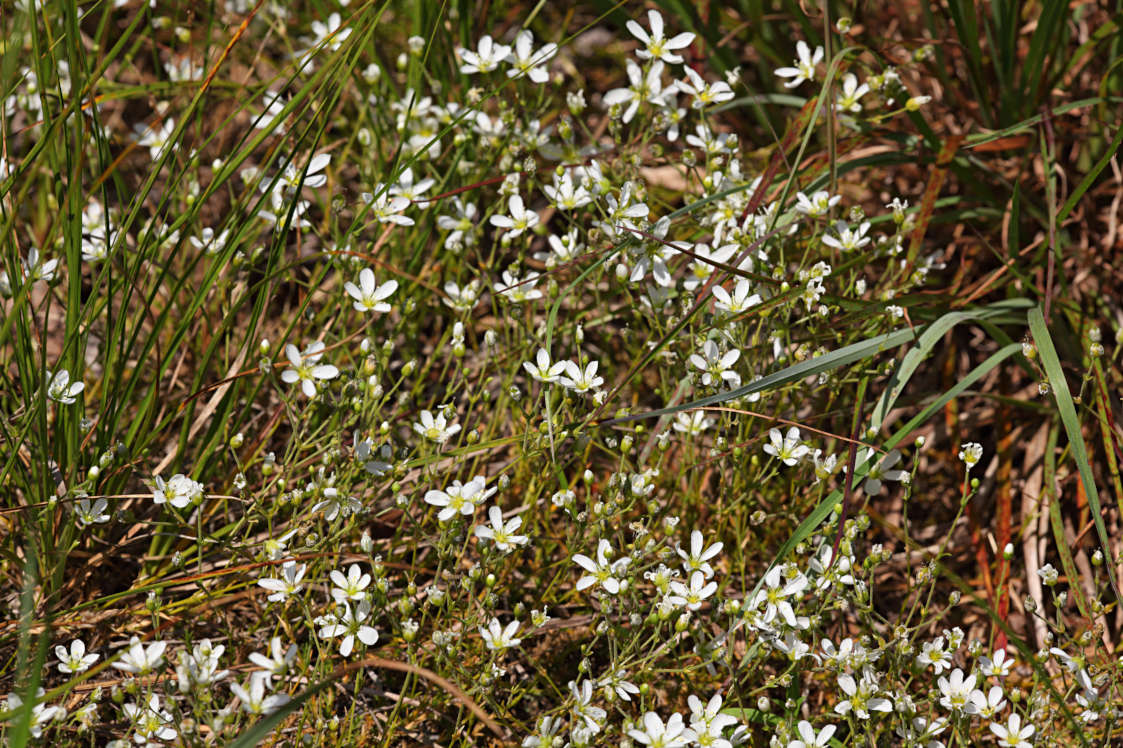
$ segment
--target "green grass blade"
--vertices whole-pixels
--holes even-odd
[[[1103,517],[1103,513],[1083,438],[1080,423],[1066,379],[1040,307],[1036,306],[1030,309],[1027,316],[1030,330],[1054,397],[1065,431],[1070,443],[1070,447],[1105,556],[1109,559],[1114,558]],[[1112,562],[1103,564],[1117,599],[1121,600]]]

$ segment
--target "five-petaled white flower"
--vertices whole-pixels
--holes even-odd
[[[176,474],[166,482],[159,476],[155,477],[154,482],[153,499],[156,504],[170,503],[173,507],[181,509],[198,500],[202,499],[204,494],[204,488],[202,484],[182,474]]]
[[[723,549],[723,542],[718,542],[706,547],[702,533],[696,529],[691,532],[690,541],[690,551],[688,552],[680,546],[676,549],[677,553],[683,560],[683,568],[688,574],[699,570],[707,579],[713,576],[714,570],[708,562],[718,554]]]
[[[334,586],[331,591],[332,597],[338,604],[348,600],[358,601],[364,599],[366,589],[371,581],[371,575],[362,571],[358,563],[352,563],[348,569],[348,573],[344,575],[340,570],[332,570],[329,576]]]
[[[435,416],[429,410],[422,410],[419,416],[420,421],[413,424],[414,431],[420,435],[438,444],[442,444],[461,430],[460,425],[455,423],[449,424],[443,413],[439,412]]]
[[[272,602],[278,602],[283,601],[291,595],[295,595],[303,589],[301,582],[307,568],[306,564],[297,564],[295,560],[290,559],[283,562],[281,569],[281,578],[272,578],[266,577],[257,579],[257,585],[272,592],[267,599]]]
[[[463,63],[460,68],[460,72],[464,74],[483,73],[495,70],[502,61],[510,54],[511,48],[507,45],[496,44],[490,35],[485,35],[479,39],[476,50],[458,47],[457,52]]]
[[[693,731],[685,727],[683,716],[675,712],[665,723],[655,712],[649,711],[643,716],[643,730],[629,729],[628,736],[644,745],[654,748],[680,748],[693,742],[694,736]]]
[[[72,404],[76,402],[76,398],[84,389],[84,383],[80,381],[71,383],[69,371],[61,369],[53,373],[46,370],[47,390],[48,398],[62,404]]]
[[[963,461],[969,471],[980,460],[983,454],[983,448],[981,444],[973,442],[969,442],[962,445],[957,457]]]
[[[269,715],[290,701],[290,697],[285,694],[274,694],[266,695],[266,690],[268,674],[256,672],[251,674],[247,687],[233,682],[230,686],[231,691],[241,703],[243,711],[249,714],[258,715]]]
[[[741,382],[739,374],[731,368],[740,358],[740,350],[734,349],[722,353],[713,339],[704,342],[701,353],[690,354],[689,362],[698,369],[702,371],[702,384],[706,386],[716,386],[723,382],[734,388],[738,387]]]
[[[604,382],[603,377],[597,376],[599,364],[596,360],[588,362],[583,369],[580,365],[570,360],[565,360],[565,375],[560,377],[558,381],[565,387],[579,393],[584,393],[599,388]]]
[[[354,300],[353,307],[356,311],[365,312],[391,312],[391,306],[384,301],[395,292],[399,283],[394,279],[377,286],[373,271],[369,268],[364,268],[360,271],[358,279],[359,285],[347,281],[344,286],[345,290]]]
[[[785,67],[779,68],[774,72],[778,77],[789,78],[783,85],[787,88],[793,88],[808,80],[814,80],[816,66],[823,60],[825,53],[823,47],[816,47],[813,54],[807,43],[801,40],[797,42],[797,59],[793,67]]]
[[[536,212],[526,209],[523,199],[520,195],[515,194],[510,197],[508,205],[510,215],[497,214],[490,217],[490,223],[494,226],[501,228],[508,229],[507,236],[513,238],[534,227],[539,223],[539,216]]]
[[[842,87],[836,102],[836,110],[846,112],[856,113],[862,110],[859,99],[869,91],[869,86],[865,83],[859,84],[856,76],[850,72],[843,76]]]
[[[270,641],[269,654],[265,655],[255,652],[249,654],[249,660],[266,671],[257,674],[265,679],[267,684],[271,684],[274,677],[285,675],[288,671],[295,659],[298,649],[296,644],[290,644],[288,648],[284,650],[280,637],[273,637]]]
[[[893,449],[882,457],[876,464],[870,467],[863,485],[863,489],[867,494],[874,495],[880,493],[884,481],[908,482],[910,478],[908,471],[897,469],[891,469],[900,461],[901,457],[899,450]],[[858,466],[863,465],[874,457],[874,448],[867,448],[857,461]]]
[[[146,646],[140,641],[139,637],[133,636],[130,640],[129,647],[121,657],[109,664],[113,667],[133,675],[146,675],[160,667],[164,662],[163,654],[167,646],[166,642],[156,641]]]
[[[314,341],[307,346],[302,353],[294,344],[287,344],[285,351],[291,367],[284,370],[281,375],[282,381],[291,384],[299,381],[303,392],[308,397],[314,397],[317,393],[316,380],[330,380],[336,378],[339,374],[338,368],[333,365],[317,363],[322,358],[325,345],[322,341]]]
[[[518,646],[523,641],[515,636],[519,628],[519,621],[513,620],[504,628],[498,618],[492,618],[487,628],[480,627],[479,632],[488,649],[494,651],[500,651]]]
[[[687,74],[688,81],[679,81],[675,84],[679,90],[694,97],[692,108],[699,109],[706,106],[731,100],[735,96],[729,84],[724,81],[717,81],[709,84],[696,71],[689,67],[685,67],[683,71]]]
[[[320,638],[341,638],[339,652],[341,656],[348,657],[353,651],[356,639],[368,646],[374,645],[379,638],[376,629],[366,623],[371,611],[371,603],[364,599],[353,608],[347,601],[331,613],[316,618],[314,623],[321,627],[318,633]]]
[[[629,20],[626,25],[629,32],[644,44],[644,48],[636,51],[636,56],[642,59],[658,59],[669,64],[678,64],[683,62],[683,58],[673,51],[688,47],[694,40],[696,34],[689,32],[683,32],[669,39],[664,36],[664,22],[661,14],[652,8],[648,13],[650,33],[634,20]]]
[[[473,515],[477,507],[497,492],[497,487],[486,489],[486,479],[482,476],[476,476],[466,483],[456,480],[444,490],[428,490],[424,497],[425,502],[441,508],[437,518],[441,522],[446,522],[458,514],[465,516]]]
[[[161,708],[159,695],[153,692],[146,703],[141,705],[131,702],[124,705],[121,709],[132,724],[134,732],[134,740],[139,745],[160,745],[156,741],[169,741],[175,739],[178,733],[173,726],[173,716],[166,710]]]
[[[475,527],[475,535],[481,539],[491,540],[497,549],[505,552],[511,550],[516,546],[526,544],[529,540],[528,536],[516,534],[522,523],[521,517],[514,517],[504,522],[502,510],[497,506],[491,506],[488,511],[488,516],[492,526],[480,525]]]
[[[55,653],[59,660],[58,670],[63,673],[80,673],[86,670],[99,659],[100,655],[96,653],[87,653],[84,641],[80,639],[76,639],[71,642],[69,649],[62,645],[56,645]]]
[[[835,725],[827,725],[820,731],[817,734],[811,723],[805,720],[801,720],[797,726],[797,731],[800,735],[800,739],[790,741],[786,748],[821,748],[830,745],[830,741],[837,728]]]
[[[770,428],[769,435],[770,443],[765,445],[763,449],[766,453],[779,459],[786,465],[790,467],[795,465],[809,453],[810,449],[807,445],[802,443],[799,427],[791,427],[784,436],[778,428]]]
[[[608,594],[617,594],[621,588],[621,582],[617,577],[625,571],[631,560],[626,556],[611,562],[612,549],[609,541],[603,538],[598,541],[596,561],[583,554],[577,554],[573,556],[573,561],[589,573],[578,579],[576,590],[581,591],[598,583]]]
[[[551,363],[549,352],[545,348],[540,348],[537,353],[535,363],[524,362],[523,367],[535,380],[545,383],[558,383],[567,366],[565,360]]]
[[[973,673],[965,677],[963,670],[956,667],[947,677],[940,677],[937,682],[942,695],[939,703],[948,710],[970,714],[976,713],[976,706],[972,697],[977,676]]]
[[[1020,715],[1015,712],[1010,714],[1006,726],[999,723],[990,723],[989,728],[998,738],[998,745],[1004,748],[1031,748],[1032,744],[1029,739],[1035,733],[1035,727],[1031,724],[1022,725]]]
[[[506,55],[504,60],[512,66],[507,72],[507,76],[511,78],[519,78],[525,76],[535,83],[544,83],[548,80],[549,75],[545,65],[557,52],[557,45],[553,43],[547,43],[537,50],[533,50],[533,33],[525,28],[516,35],[513,51]]]
[[[85,498],[81,499],[74,505],[73,510],[75,517],[75,522],[79,528],[84,528],[90,524],[101,523],[107,523],[110,519],[110,515],[104,512],[109,504],[106,499],[98,497],[92,504],[90,500]]]

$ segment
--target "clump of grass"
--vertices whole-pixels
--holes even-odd
[[[764,17],[752,3],[699,16],[684,6],[551,9],[381,4],[336,7],[231,2],[186,14],[160,8],[31,3],[5,17],[0,334],[0,426],[8,619],[3,625],[4,738],[11,744],[130,744],[811,746],[844,743],[940,745],[1110,742],[1119,703],[1113,660],[1119,436],[1108,391],[1119,382],[1118,309],[1089,299],[1087,269],[1064,254],[1110,192],[1104,173],[1121,141],[1106,131],[1064,200],[1060,115],[1119,103],[1106,94],[1030,109],[1062,80],[1079,90],[1092,72],[1063,56],[1119,48],[1112,34],[1080,31],[1089,16],[1048,9],[1023,41],[1012,8],[994,7],[992,63],[1014,90],[976,112],[988,131],[944,128],[960,104],[952,75],[930,73],[946,18],[927,14],[932,46],[882,34],[884,18],[808,18],[795,6]],[[1038,136],[1039,185],[1010,186],[1035,165],[986,162],[980,154]],[[985,80],[982,47],[960,49],[972,87]],[[975,11],[952,2],[947,15],[963,42]],[[732,66],[731,41],[745,45],[746,67]]]

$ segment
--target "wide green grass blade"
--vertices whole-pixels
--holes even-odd
[[[1027,316],[1030,330],[1057,406],[1065,431],[1070,443],[1070,447],[1105,556],[1109,559],[1114,557],[1103,517],[1103,513],[1082,434],[1081,426],[1062,366],[1040,307],[1036,306],[1030,309]],[[1121,600],[1112,562],[1103,564],[1117,599]]]

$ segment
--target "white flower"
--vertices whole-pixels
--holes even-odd
[[[446,522],[458,514],[465,516],[473,515],[477,507],[497,492],[497,487],[486,489],[486,478],[482,476],[476,476],[466,483],[456,480],[445,490],[429,490],[424,497],[425,502],[441,508],[437,518],[441,522]]]
[[[351,34],[352,28],[341,28],[342,20],[339,13],[334,12],[329,15],[327,23],[318,20],[311,23],[312,38],[309,52],[313,51],[323,43],[327,49],[334,51],[338,49]]]
[[[680,412],[676,414],[675,421],[672,426],[675,431],[689,435],[696,435],[700,434],[714,425],[713,419],[708,418],[704,410],[696,410],[687,412]]]
[[[509,271],[505,270],[502,275],[502,285],[497,284],[495,291],[514,303],[521,303],[536,300],[543,297],[543,293],[535,288],[537,282],[540,277],[537,273],[529,273],[525,279],[520,279]]]
[[[297,565],[296,561],[291,559],[283,562],[281,569],[281,578],[258,578],[257,585],[272,592],[267,599],[272,602],[278,602],[283,601],[291,595],[299,593],[303,588],[301,581],[307,569],[306,564]]]
[[[675,713],[665,723],[655,712],[649,711],[643,717],[643,730],[632,729],[627,732],[629,736],[640,743],[655,748],[680,748],[693,742],[693,732],[686,728],[681,714]]]
[[[596,685],[600,688],[609,689],[618,697],[624,701],[631,701],[631,696],[640,693],[640,689],[633,683],[626,680],[627,674],[623,669],[616,669],[609,672],[609,674],[601,678]]]
[[[1005,707],[1005,700],[1002,688],[997,685],[991,687],[985,695],[981,690],[973,690],[970,696],[973,703],[972,713],[986,719],[993,719]]]
[[[837,97],[836,106],[837,111],[856,113],[862,110],[859,99],[869,91],[869,86],[865,83],[859,85],[856,76],[850,72],[843,76],[842,83],[842,88]]]
[[[181,651],[178,657],[179,661],[176,668],[177,679],[180,691],[184,694],[198,686],[208,687],[229,676],[229,670],[220,669],[220,658],[226,648],[222,645],[213,646],[208,639],[204,639],[193,647],[191,652]]]
[[[290,644],[287,650],[283,650],[280,637],[271,637],[269,655],[263,655],[256,652],[250,653],[248,657],[251,662],[265,669],[266,672],[257,673],[271,686],[273,677],[286,674],[294,661],[298,650],[296,644]]]
[[[701,699],[692,694],[688,696],[688,705],[691,711],[691,723],[690,727],[694,734],[694,740],[701,746],[707,746],[711,748],[732,748],[733,743],[721,736],[726,728],[739,724],[737,718],[727,713],[721,713],[722,697],[720,693],[716,693],[704,705]]]
[[[633,61],[626,61],[626,70],[631,86],[613,89],[604,94],[603,101],[606,107],[628,104],[621,117],[624,123],[630,122],[637,112],[640,104],[646,102],[658,105],[663,103],[662,74],[665,66],[662,61],[655,61],[645,74]]]
[[[425,178],[415,182],[411,166],[404,168],[399,175],[397,183],[389,189],[389,195],[404,198],[412,202],[423,198],[424,194],[437,182],[431,178]]]
[[[539,216],[535,211],[526,210],[522,197],[516,194],[510,197],[508,205],[510,215],[497,214],[491,216],[490,223],[496,227],[508,229],[507,236],[513,238],[534,227],[539,223]]]
[[[707,83],[696,71],[689,67],[685,67],[684,71],[689,81],[680,81],[675,84],[680,91],[694,96],[692,108],[699,109],[712,104],[720,103],[731,100],[734,96],[733,91],[729,84],[724,81],[719,81],[712,83]]]
[[[168,741],[175,739],[178,734],[173,726],[174,722],[172,715],[160,707],[160,698],[156,693],[152,693],[145,705],[139,705],[130,702],[122,707],[123,711],[135,730],[134,740],[140,745],[151,745],[153,740]]]
[[[621,588],[621,582],[617,577],[625,571],[630,562],[630,558],[623,557],[615,561],[609,561],[612,554],[612,549],[609,541],[603,538],[598,541],[597,556],[596,562],[582,554],[573,555],[573,561],[589,573],[579,578],[576,587],[579,592],[598,583],[609,594],[617,594]]]
[[[59,261],[55,259],[46,259],[41,256],[37,247],[31,246],[28,251],[28,256],[22,263],[24,274],[28,282],[32,283],[40,281],[49,283],[54,280]],[[5,295],[11,295],[9,290]]]
[[[598,361],[591,361],[582,369],[576,362],[565,360],[565,376],[560,376],[558,382],[565,387],[579,393],[583,393],[599,388],[604,382],[603,378],[596,375],[599,365]]]
[[[143,124],[135,125],[136,141],[139,146],[148,148],[150,152],[150,158],[154,161],[158,159],[161,151],[169,142],[175,128],[175,120],[169,117],[156,127]]]
[[[559,177],[555,175],[554,185],[543,185],[542,190],[558,209],[564,211],[582,207],[592,202],[593,197],[585,187],[579,183],[575,183],[570,172],[566,171]]]
[[[479,280],[477,279],[468,283],[462,288],[452,281],[445,282],[443,289],[446,295],[445,303],[456,311],[469,311],[477,304],[479,297]]]
[[[63,720],[67,714],[65,708],[55,705],[47,705],[41,700],[45,694],[45,690],[41,687],[36,690],[35,702],[31,708],[30,733],[32,737],[37,739],[42,737],[44,728],[51,720]],[[14,713],[22,707],[23,702],[20,696],[14,692],[7,696],[6,707],[9,712]]]
[[[90,500],[84,498],[78,500],[73,508],[75,516],[75,522],[79,528],[83,528],[91,524],[98,523],[107,523],[110,519],[110,515],[104,512],[108,504],[106,498],[98,498],[91,504]]]
[[[85,643],[80,639],[76,639],[71,642],[69,650],[62,645],[55,646],[55,653],[59,660],[58,670],[63,673],[80,673],[86,670],[99,659],[100,655],[96,653],[87,654]]]
[[[929,665],[933,666],[934,672],[938,675],[951,667],[951,654],[944,649],[944,641],[942,636],[938,636],[933,640],[922,645],[922,652],[916,657],[916,663],[922,667]]]
[[[342,603],[343,614],[336,611],[315,619],[314,623],[321,627],[317,635],[323,639],[341,637],[339,652],[341,656],[348,657],[353,651],[356,638],[362,643],[372,647],[378,640],[378,632],[366,623],[371,611],[371,604],[364,598],[353,610],[348,602]]]
[[[173,507],[181,509],[196,501],[201,500],[204,495],[204,488],[202,484],[189,478],[182,474],[176,474],[165,483],[159,475],[154,478],[155,487],[153,493],[153,499],[156,504],[170,503]]]
[[[966,464],[968,470],[974,467],[982,457],[983,453],[983,448],[980,443],[969,442],[962,445],[957,457]]]
[[[478,41],[477,50],[474,51],[466,48],[457,48],[457,53],[463,62],[459,71],[464,74],[483,73],[495,70],[500,62],[507,58],[511,50],[510,46],[496,44],[490,35],[485,35]]]
[[[365,591],[371,581],[371,574],[363,572],[357,563],[352,563],[349,568],[346,577],[340,570],[332,570],[329,576],[334,586],[331,591],[332,598],[338,603],[342,603],[347,600],[359,601],[365,597]]]
[[[696,529],[691,532],[689,553],[680,546],[676,549],[677,554],[683,559],[683,567],[685,572],[690,573],[696,571],[701,572],[707,579],[713,576],[714,572],[708,561],[720,553],[723,547],[723,543],[717,542],[705,548],[703,534]]]
[[[549,352],[541,347],[537,353],[535,363],[524,362],[523,367],[535,380],[545,383],[556,383],[560,381],[561,376],[564,372],[566,367],[566,361],[559,361],[551,364]]]
[[[820,732],[816,733],[811,723],[805,720],[801,720],[796,727],[801,739],[794,740],[789,742],[787,748],[821,748],[830,745],[830,740],[837,728],[835,725],[827,725]]]
[[[502,510],[497,506],[491,506],[487,512],[492,526],[480,525],[475,527],[475,535],[481,539],[491,540],[497,549],[504,552],[512,550],[516,545],[525,545],[529,540],[528,536],[515,534],[522,524],[522,517],[514,517],[504,522]]]
[[[940,677],[938,683],[942,696],[940,700],[940,705],[951,711],[972,714],[976,711],[972,696],[976,680],[975,673],[965,677],[962,669],[956,668],[951,672],[950,677]]]
[[[546,82],[549,77],[545,64],[549,60],[556,54],[557,45],[549,42],[536,51],[533,50],[533,33],[529,30],[524,29],[516,35],[513,52],[506,55],[505,60],[513,67],[507,71],[507,77],[514,78],[528,77],[532,82],[540,84]]]
[[[765,588],[760,591],[752,607],[757,607],[761,601],[765,604],[765,610],[762,616],[763,623],[770,623],[778,616],[784,620],[791,628],[797,626],[797,619],[792,605],[788,598],[798,600],[808,585],[808,579],[801,573],[789,579],[782,579],[782,566],[774,566],[764,575]]]
[[[795,208],[798,213],[804,214],[810,217],[815,217],[824,215],[828,212],[830,208],[839,203],[841,199],[840,195],[831,196],[826,190],[821,190],[814,193],[809,197],[802,192],[797,192],[796,198],[797,202]]]
[[[326,486],[322,491],[323,498],[311,507],[310,512],[314,514],[321,511],[328,522],[332,521],[340,514],[346,517],[356,513],[362,509],[362,503],[357,499],[342,493],[335,486]]]
[[[695,571],[690,575],[689,586],[677,580],[670,583],[670,590],[672,594],[666,599],[672,604],[693,611],[699,610],[703,602],[717,590],[717,583],[713,581],[706,583],[706,578],[702,571]]]
[[[454,215],[441,215],[437,217],[437,225],[440,229],[451,232],[445,239],[444,245],[447,249],[460,248],[474,245],[476,240],[475,227],[475,221],[478,211],[477,206],[473,203],[464,201],[457,195],[452,200],[452,204]]]
[[[249,714],[258,715],[269,715],[290,701],[290,697],[285,694],[273,694],[266,697],[267,674],[254,672],[250,676],[248,686],[244,687],[236,682],[230,685],[231,692],[241,703],[243,711]]]
[[[480,627],[479,632],[488,649],[494,651],[500,651],[518,646],[522,640],[514,636],[520,626],[519,621],[513,620],[504,628],[497,618],[492,618],[487,628]]]
[[[443,413],[439,412],[434,416],[429,410],[422,410],[419,416],[420,421],[413,424],[414,431],[421,436],[441,445],[461,430],[460,424],[449,424]]]
[[[392,223],[404,226],[410,226],[415,224],[415,220],[400,214],[411,205],[411,201],[406,197],[390,195],[388,190],[381,185],[376,189],[380,190],[376,197],[373,193],[361,193],[360,198],[369,205],[374,216],[380,223]]]
[[[802,443],[799,427],[790,427],[786,435],[782,435],[778,428],[771,428],[769,434],[770,443],[765,445],[763,449],[766,453],[781,460],[784,464],[790,467],[795,465],[810,452],[810,448]]]
[[[1056,584],[1059,578],[1059,573],[1051,564],[1047,563],[1041,567],[1036,572],[1046,585],[1052,586],[1052,585]]]
[[[146,675],[160,667],[164,662],[163,654],[167,645],[164,641],[155,641],[146,647],[136,635],[130,639],[129,647],[120,658],[110,663],[112,667],[134,675]]]
[[[706,340],[702,347],[701,353],[693,353],[689,358],[689,362],[698,369],[702,371],[702,384],[706,386],[716,386],[722,383],[726,383],[732,388],[739,387],[741,380],[739,374],[731,368],[740,358],[740,350],[734,349],[722,353],[714,340]]]
[[[683,58],[673,51],[685,48],[693,42],[695,34],[688,32],[681,33],[668,40],[664,36],[664,22],[661,14],[652,8],[648,13],[648,22],[651,30],[649,34],[640,24],[633,20],[627,22],[626,27],[638,40],[644,44],[644,48],[636,51],[636,56],[642,59],[658,59],[669,64],[678,64],[683,62]]]
[[[783,84],[787,88],[793,88],[808,80],[814,80],[816,66],[823,60],[825,53],[823,47],[816,47],[813,55],[807,43],[801,40],[797,42],[797,59],[793,67],[783,67],[776,70],[775,74],[779,77],[791,79]]]
[[[1031,723],[1022,728],[1020,714],[1012,713],[1009,717],[1006,726],[995,722],[989,725],[990,730],[998,737],[997,745],[1007,748],[1031,748],[1032,744],[1029,739],[1035,733],[1035,728]]]
[[[314,341],[307,346],[302,353],[294,344],[287,344],[285,350],[290,366],[281,373],[281,380],[290,384],[300,381],[303,393],[308,397],[314,397],[317,393],[316,380],[330,380],[336,378],[339,374],[339,370],[334,365],[317,363],[322,358],[325,345],[322,341]]]
[[[391,306],[384,301],[397,290],[398,284],[397,280],[391,280],[381,285],[377,285],[373,271],[368,268],[363,268],[358,275],[359,285],[348,282],[343,286],[345,290],[354,300],[353,307],[356,311],[365,312],[391,312]]]
[[[1003,678],[1010,674],[1014,663],[1013,659],[1007,657],[1007,653],[1005,649],[999,649],[994,652],[993,657],[984,656],[979,659],[979,670],[985,676]]]
[[[309,160],[307,166],[303,167],[294,161],[287,163],[278,179],[276,187],[282,194],[290,194],[294,192],[300,187],[315,188],[321,187],[327,183],[327,175],[323,172],[330,163],[331,158],[330,154],[323,153],[312,156]],[[260,186],[264,190],[268,185],[263,181]]]
[[[893,449],[882,457],[877,464],[869,468],[862,488],[867,494],[874,495],[880,493],[884,481],[908,482],[910,477],[908,471],[897,469],[890,469],[900,461],[901,457],[899,450]],[[863,465],[874,457],[874,448],[867,448],[857,461],[858,466]]]
[[[762,299],[759,295],[751,292],[751,285],[747,279],[742,278],[736,283],[732,295],[720,285],[713,286],[712,293],[716,300],[714,308],[729,315],[735,315],[743,312],[761,303]]]
[[[837,238],[829,234],[824,234],[822,240],[825,245],[844,251],[853,251],[865,246],[870,243],[870,238],[866,236],[871,224],[863,221],[855,230],[850,228],[845,222],[840,221],[835,223],[834,229],[838,234]]]
[[[568,682],[569,689],[574,703],[573,710],[575,716],[584,720],[587,728],[594,734],[598,733],[602,728],[602,724],[607,716],[605,710],[591,704],[594,684],[591,680],[586,679],[579,684],[573,681]]]
[[[844,715],[852,710],[859,719],[869,719],[871,711],[888,712],[892,710],[892,703],[889,699],[875,695],[879,692],[876,676],[870,668],[864,668],[860,680],[856,681],[851,674],[843,674],[838,677],[838,685],[848,698],[844,699],[835,705],[835,712]]]

